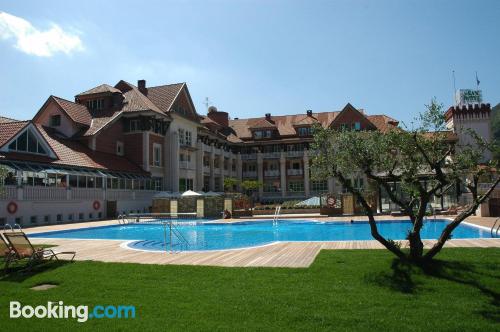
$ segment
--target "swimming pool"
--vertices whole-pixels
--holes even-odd
[[[259,246],[281,241],[338,241],[361,240],[373,240],[368,222],[364,221],[348,222],[324,222],[309,220],[279,220],[275,226],[271,220],[256,220],[251,221],[232,223],[200,222],[176,222],[176,228],[187,241],[188,245],[183,249],[188,251],[232,249]],[[42,238],[99,239],[125,240],[130,242],[126,245],[133,249],[160,251],[165,250],[164,237],[164,227],[160,224],[128,224],[76,229],[30,234],[29,237]],[[387,238],[398,240],[404,239],[411,226],[410,220],[393,220],[389,221],[377,221],[379,232]],[[468,238],[491,238],[489,231],[483,228],[462,224],[453,231],[453,239]],[[449,221],[439,220],[425,221],[421,234],[423,239],[436,239]],[[173,235],[172,244],[175,248],[181,241]],[[167,250],[171,245],[167,243]]]

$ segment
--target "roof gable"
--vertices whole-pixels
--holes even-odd
[[[98,86],[83,92],[76,95],[76,97],[88,95],[106,93],[120,93],[122,92],[118,89],[107,84],[102,84]]]
[[[25,123],[19,123],[19,129],[7,140],[3,141],[0,147],[0,151],[5,152],[12,152],[26,154],[35,154],[48,156],[49,158],[56,159],[57,155],[47,141],[43,136],[36,125],[31,122],[27,122]],[[40,152],[40,147],[37,151],[29,151],[28,144],[30,136],[31,137],[36,140],[37,144],[35,144],[35,150],[37,150],[38,145],[42,146],[41,147],[43,152]],[[19,148],[20,141],[18,140],[25,132],[29,132],[25,139],[25,151]],[[10,146],[13,142],[18,147],[13,149]]]
[[[332,121],[329,126],[330,127],[335,129],[339,129],[343,124],[351,124],[355,122],[360,122],[362,130],[374,130],[378,128],[362,113],[355,108],[349,103],[348,103],[336,117]]]
[[[47,108],[51,103],[55,103],[68,117],[71,121],[78,125],[83,126],[90,126],[92,118],[90,112],[85,105],[78,104],[67,100],[62,98],[51,95],[42,106],[35,116],[34,115],[33,121],[36,121],[39,117]]]

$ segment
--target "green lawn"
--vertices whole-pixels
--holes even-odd
[[[320,330],[357,331],[500,331],[500,249],[445,249],[439,256],[440,261],[424,270],[396,263],[388,252],[383,250],[322,251],[309,269],[266,268],[229,268],[186,266],[167,266],[81,262],[62,264],[48,264],[30,275],[14,274],[0,279],[0,325],[2,331],[43,330],[67,330],[76,327],[92,330],[189,330],[204,331],[225,330],[289,330],[312,331]],[[137,307],[136,319],[92,319],[84,323],[61,319],[8,319],[8,306],[11,299],[33,305],[44,304],[48,301],[63,301],[67,304],[108,305],[133,305]],[[28,288],[41,283],[55,283],[60,287],[36,293]]]

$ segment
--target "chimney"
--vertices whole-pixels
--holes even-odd
[[[266,120],[271,120],[271,114],[270,113],[266,113],[265,116]]]
[[[307,116],[312,117],[312,110],[307,110],[307,112],[306,110]]]
[[[212,106],[210,106],[207,116],[213,121],[225,127],[229,127],[229,116],[227,112],[224,112],[218,111],[216,107]]]
[[[147,94],[146,85],[146,80],[142,79],[140,80],[138,80],[138,88],[142,94],[143,93],[145,95]]]

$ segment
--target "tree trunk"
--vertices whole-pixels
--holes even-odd
[[[408,239],[410,248],[409,259],[413,261],[418,261],[422,259],[424,246],[420,235],[420,229],[417,231],[411,231],[408,236]]]

